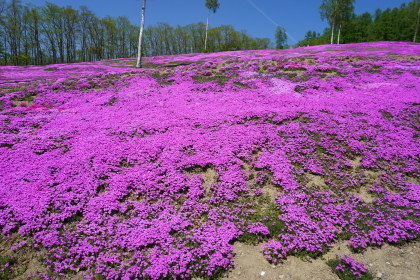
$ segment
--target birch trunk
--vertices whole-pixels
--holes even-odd
[[[334,36],[335,23],[333,22],[331,29],[331,39],[330,44],[333,44]]]
[[[340,24],[339,29],[337,43],[338,44],[340,44],[340,40],[341,30],[341,26]]]
[[[142,39],[143,35],[145,18],[146,0],[143,0],[142,4],[141,19],[141,23],[139,37],[138,46],[138,50],[137,59],[136,68],[140,68],[141,67],[142,51]]]
[[[206,51],[207,49],[208,32],[209,22],[210,12],[210,8],[208,11],[208,13],[206,27],[205,42],[204,50]]]
[[[419,9],[417,17],[415,32],[413,42],[416,42],[418,30],[419,22],[420,13],[420,9]]]

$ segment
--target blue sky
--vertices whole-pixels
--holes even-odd
[[[289,35],[289,43],[294,45],[294,40],[302,40],[307,30],[322,31],[328,25],[319,18],[319,6],[322,0],[220,0],[221,6],[217,13],[211,15],[210,25],[215,26],[226,24],[234,25],[237,30],[247,30],[248,34],[255,37],[266,37],[274,40],[274,35],[277,23],[285,28]],[[164,22],[174,25],[184,25],[201,21],[205,21],[207,12],[204,6],[204,0],[147,0],[146,25],[154,24],[158,22]],[[138,24],[140,20],[140,12],[141,0],[48,0],[60,6],[70,5],[77,8],[83,4],[102,17],[106,15],[117,16],[126,15],[133,23]],[[355,5],[357,14],[365,12],[373,12],[378,8],[384,9],[398,7],[404,2],[408,3],[410,0],[356,0]],[[23,0],[23,2],[39,5],[45,4],[45,0]],[[251,3],[255,4],[266,16],[262,15]]]

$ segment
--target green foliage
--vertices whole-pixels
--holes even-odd
[[[226,274],[227,273],[226,269],[221,268],[216,270],[215,270],[212,275],[209,275],[203,272],[195,272],[191,273],[193,278],[194,279],[211,280],[215,280],[223,278]],[[172,278],[167,278],[170,279],[174,279]]]
[[[261,206],[256,206],[254,210],[255,214],[250,217],[250,222],[260,222],[265,225],[268,229],[270,233],[266,238],[275,238],[280,234],[285,232],[285,227],[284,222],[279,219],[280,214],[281,216],[281,211],[275,208],[273,204],[270,204],[263,207]],[[254,244],[259,242],[263,239],[259,236],[250,233],[246,233],[238,238],[238,241],[243,242],[249,244]],[[264,200],[264,197],[260,198]]]
[[[287,40],[287,34],[285,29],[279,26],[276,29],[275,37],[276,39],[276,47],[277,49],[281,49],[285,48]]]
[[[206,83],[212,81],[214,81],[221,85],[225,85],[227,81],[229,81],[232,77],[227,76],[223,75],[208,76],[204,76],[198,75],[200,76],[192,76],[193,80],[199,83]]]
[[[323,0],[320,8],[320,12],[321,18],[327,20],[331,28],[331,32],[330,43],[333,44],[334,38],[334,30],[338,29],[340,35],[342,26],[347,22],[353,13],[354,9],[354,5],[353,4],[355,0]],[[337,40],[339,41],[340,36]]]
[[[321,36],[320,34],[315,31],[309,30],[305,35],[304,40],[311,40],[316,39]]]
[[[205,5],[205,7],[214,13],[216,13],[217,10],[220,6],[220,4],[218,0],[206,0]]]
[[[327,19],[328,22],[332,27],[333,25],[337,26],[341,24],[348,19],[353,12],[354,8],[353,4],[355,0],[323,0],[320,9],[321,19]]]
[[[145,56],[169,55],[194,52],[193,53],[203,52],[203,35],[206,29],[206,25],[202,22],[181,26],[174,27],[164,23],[159,23],[153,26],[146,28],[144,36],[145,52]],[[242,31],[237,31],[232,25],[224,25],[217,27],[209,28],[208,33],[207,52],[229,51],[233,50],[260,49],[265,49],[269,48],[271,43],[268,38],[255,38],[251,37]],[[178,44],[181,39],[183,44]]]
[[[358,278],[352,274],[349,270],[345,270],[344,272],[334,269],[341,263],[342,263],[342,260],[338,259],[331,259],[326,262],[328,266],[330,266],[333,272],[334,273],[342,280],[373,280],[373,277],[371,273],[369,271],[360,278]]]
[[[367,12],[357,15],[348,9],[345,13],[346,16],[341,18],[342,25],[340,42],[345,43],[371,42],[374,41],[412,41],[418,27],[418,18],[420,7],[420,1],[414,0],[407,4],[403,4],[398,8],[382,10],[377,9],[373,15]],[[324,30],[323,35],[314,36],[312,31],[308,31],[304,39],[297,44],[298,46],[317,45],[330,43],[331,29],[329,28]],[[340,19],[334,14],[334,10],[331,5],[332,1],[324,0],[321,6],[321,17],[332,23],[332,17],[337,20],[335,26],[340,25]],[[416,42],[419,42],[419,36],[416,36]],[[326,5],[327,1],[330,6]]]
[[[331,31],[328,27],[323,32],[322,34],[318,33],[314,31],[307,31],[304,40],[299,41],[296,46],[310,46],[326,44],[330,43],[330,39]],[[314,32],[315,32],[315,36],[314,37]],[[310,37],[309,33],[311,33]]]
[[[13,268],[13,267],[16,263],[16,261],[14,258],[7,256],[0,256],[0,279],[5,280],[12,279],[19,275],[18,274]]]
[[[247,232],[238,237],[238,241],[242,243],[254,245],[258,244],[261,240],[261,237],[255,234],[254,234]]]
[[[132,24],[126,16],[116,17],[99,17],[85,6],[75,9],[71,7],[63,7],[49,2],[40,6],[24,3],[16,0],[0,1],[0,61],[0,65],[39,65],[55,63],[64,63],[133,57],[137,56],[138,32],[138,27]],[[158,23],[153,26],[149,26],[144,30],[142,54],[147,56],[170,55],[203,51],[203,35],[206,30],[206,25],[202,22],[183,26],[171,26],[165,23]],[[208,29],[207,52],[253,49],[268,49],[271,41],[267,38],[252,38],[243,31],[236,31],[230,24]],[[216,12],[220,5],[218,0],[206,0],[205,5],[211,11]],[[54,71],[54,68],[49,68],[45,71]]]

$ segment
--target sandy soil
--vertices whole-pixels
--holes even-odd
[[[416,280],[420,279],[420,242],[412,242],[412,243],[397,247],[397,246],[384,245],[382,248],[368,248],[365,252],[358,254],[351,253],[344,243],[337,244],[322,258],[310,261],[305,261],[295,257],[290,257],[283,263],[275,266],[267,262],[260,251],[260,245],[256,246],[243,244],[235,244],[235,268],[223,279],[227,280],[238,279],[244,280],[263,279],[271,280],[278,279],[301,280],[334,280],[339,279],[326,264],[326,260],[335,258],[336,254],[342,255],[346,254],[351,256],[360,262],[366,263],[375,279],[390,280]]]

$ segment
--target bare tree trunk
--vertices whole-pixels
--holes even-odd
[[[136,68],[140,68],[141,67],[142,49],[142,42],[144,27],[145,18],[146,0],[143,0],[141,16],[141,23],[139,37],[138,48],[138,52],[137,59]]]
[[[207,50],[207,46],[208,34],[209,20],[210,14],[210,10],[209,8],[208,13],[206,27],[205,42],[204,50]]]
[[[415,32],[413,42],[416,42],[418,30],[419,22],[420,13],[420,9],[419,9],[417,17]]]
[[[330,44],[333,44],[334,39],[334,35],[335,23],[333,22],[331,29],[331,39]]]
[[[337,43],[338,44],[340,44],[340,40],[341,30],[341,26],[340,24],[339,29]]]

